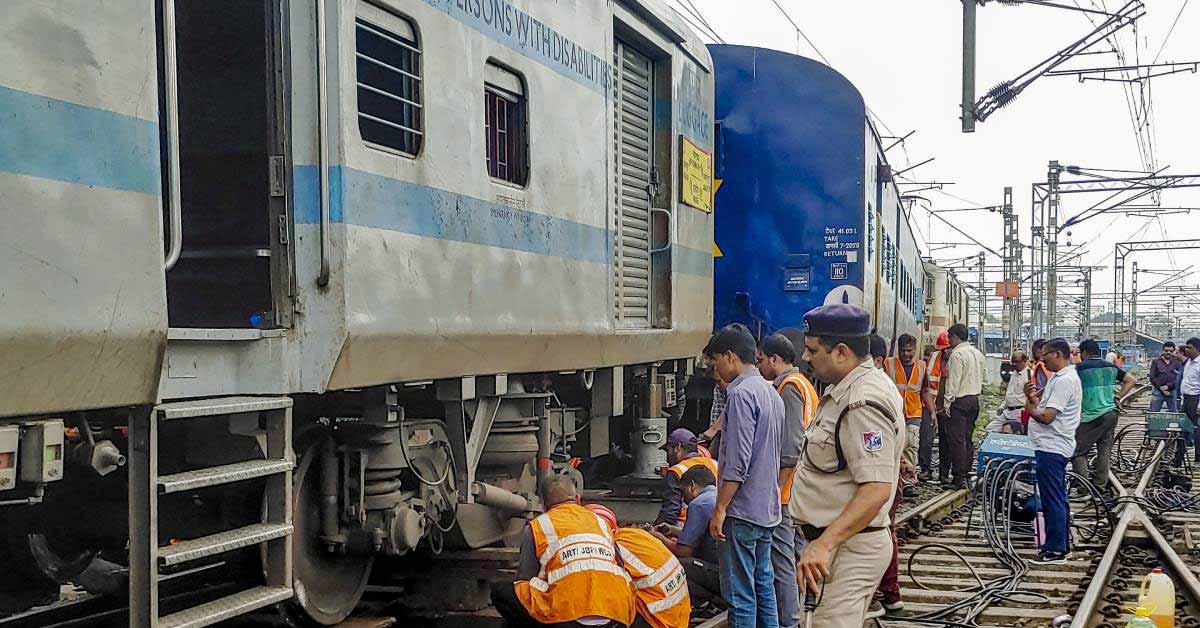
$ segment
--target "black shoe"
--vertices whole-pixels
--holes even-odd
[[[1065,564],[1070,557],[1070,552],[1056,552],[1043,550],[1039,552],[1038,556],[1029,562],[1040,565],[1060,565]]]
[[[948,476],[939,476],[938,481],[941,485],[946,485],[950,484],[950,480]]]
[[[917,475],[919,481],[926,482],[930,481],[934,478],[932,472],[926,471],[921,472]]]

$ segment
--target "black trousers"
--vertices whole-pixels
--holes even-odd
[[[949,477],[951,468],[951,456],[950,451],[951,439],[947,431],[947,427],[949,423],[949,416],[945,414],[940,414],[937,418],[937,424],[936,428],[938,444],[938,471],[939,479],[946,479]]]
[[[949,438],[949,453],[951,460],[951,470],[955,481],[965,481],[970,472],[974,455],[972,433],[980,411],[978,396],[970,395],[955,399],[951,404],[949,410],[950,416],[946,426],[946,432]]]
[[[1094,446],[1097,451],[1094,474],[1089,480],[1099,489],[1103,489],[1107,486],[1111,455],[1118,418],[1118,410],[1113,410],[1089,422],[1081,423],[1076,431],[1076,449],[1071,461],[1074,473],[1083,477],[1088,477],[1088,456]]]
[[[933,469],[932,453],[934,440],[937,434],[933,419],[926,409],[923,413],[920,429],[918,456],[918,463],[921,471],[927,473],[931,473]]]
[[[1193,434],[1194,460],[1200,464],[1200,395],[1182,395],[1182,410],[1191,421],[1195,427]],[[1181,466],[1187,446],[1187,442],[1181,438],[1177,446],[1175,458],[1175,466]]]
[[[707,601],[714,601],[724,605],[725,601],[721,593],[719,567],[717,563],[711,563],[695,558],[680,558],[679,560],[684,570],[690,595],[694,602]]]
[[[511,583],[494,583],[491,592],[491,598],[493,606],[504,619],[507,626],[513,628],[620,628],[624,627],[620,622],[612,621],[602,626],[586,626],[578,622],[542,623],[532,617],[517,597],[515,593],[515,585]]]

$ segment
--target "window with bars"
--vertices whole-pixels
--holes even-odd
[[[360,10],[362,14],[356,18],[356,74],[359,130],[363,141],[414,156],[420,152],[423,141],[423,108],[420,51],[415,25],[407,20],[363,2]]]
[[[493,178],[520,186],[527,185],[529,172],[528,157],[527,102],[522,79],[515,73],[489,62],[487,66],[487,77],[484,87],[484,100],[486,147],[486,163],[488,174]]]

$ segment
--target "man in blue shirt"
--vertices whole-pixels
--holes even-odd
[[[771,553],[773,528],[782,520],[778,478],[784,416],[784,403],[771,384],[765,380],[754,365],[757,357],[757,342],[743,325],[730,325],[715,333],[703,352],[721,379],[728,382],[724,431],[721,443],[718,494],[709,529],[711,536],[724,543],[720,559],[722,588],[731,606],[729,617],[730,628],[779,628]]]
[[[652,533],[679,559],[687,577],[688,586],[694,602],[709,600],[723,600],[720,587],[718,544],[709,533],[709,523],[716,505],[717,491],[716,478],[708,467],[697,466],[689,469],[680,477],[679,486],[683,500],[688,506],[688,516],[682,528],[669,524],[658,524]]]

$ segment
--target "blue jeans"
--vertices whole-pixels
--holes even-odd
[[[1069,509],[1066,490],[1065,473],[1068,459],[1060,454],[1044,451],[1035,451],[1035,464],[1037,484],[1045,527],[1045,541],[1043,551],[1064,552],[1068,550]]]
[[[1152,388],[1152,400],[1150,406],[1150,412],[1160,412],[1165,402],[1168,412],[1179,412],[1179,398],[1174,394],[1174,390],[1170,395],[1165,395],[1162,391],[1157,388]]]
[[[729,605],[728,628],[778,628],[778,622],[771,555],[773,529],[734,518],[727,518],[722,529],[726,539],[721,545],[720,565],[722,590]]]
[[[797,577],[797,560],[804,545],[804,536],[795,529],[792,519],[785,511],[782,522],[774,528],[772,533],[771,560],[774,573],[774,589],[778,611],[779,628],[798,628],[801,619],[800,594]]]

